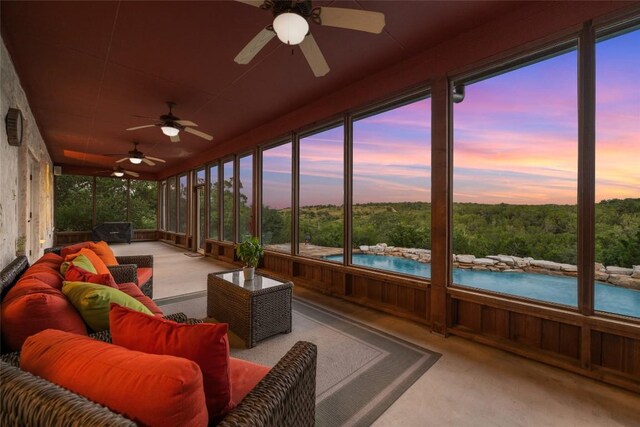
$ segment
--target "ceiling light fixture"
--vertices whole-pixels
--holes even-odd
[[[276,17],[273,22],[273,28],[279,40],[288,45],[297,45],[301,43],[309,31],[309,24],[305,18],[298,14],[290,12],[285,12]]]
[[[122,177],[124,176],[124,172],[120,171],[114,171],[113,174],[115,177]]]
[[[170,137],[177,136],[180,130],[178,128],[171,126],[162,126],[161,129],[162,131],[165,135]]]

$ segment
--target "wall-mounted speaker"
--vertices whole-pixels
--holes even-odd
[[[58,176],[62,175],[62,167],[60,166],[55,166],[54,164],[53,170],[54,176]]]

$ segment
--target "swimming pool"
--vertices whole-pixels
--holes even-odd
[[[555,276],[531,273],[479,271],[455,268],[453,272],[453,281],[457,284],[463,284],[471,287],[533,299],[575,307],[577,306],[577,280],[571,277]],[[595,281],[595,310],[636,317],[640,317],[640,292]],[[431,265],[400,257],[353,254],[353,264],[388,271],[392,271],[427,278],[431,277]],[[342,262],[342,255],[326,256],[327,260]]]

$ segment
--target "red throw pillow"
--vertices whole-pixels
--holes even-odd
[[[140,425],[151,426],[207,426],[208,421],[201,372],[196,363],[182,358],[141,353],[89,338],[53,330],[47,330],[29,338],[23,346],[20,361],[20,368],[120,413]]]
[[[141,303],[147,308],[156,316],[164,317],[164,313],[162,311],[155,303],[152,299],[142,293],[142,292],[136,284],[132,282],[124,283],[118,285],[119,290],[132,297]]]
[[[113,265],[118,265],[118,262],[112,250],[105,241],[101,241],[97,243],[92,243],[87,247],[90,249],[108,266]]]
[[[60,252],[60,256],[64,258],[65,258],[69,255],[79,252],[82,248],[88,248],[91,243],[94,243],[90,241],[85,241],[87,242],[83,242],[68,246],[61,248]]]
[[[229,347],[227,335],[228,325],[223,323],[219,324],[206,323],[191,325],[178,323],[156,317],[151,317],[117,305],[112,304],[110,314],[110,327],[113,343],[131,349],[148,353],[169,355],[186,358],[197,363],[202,371],[207,410],[211,420],[217,422],[229,411],[235,406],[231,399],[231,389],[229,367]]]
[[[114,278],[109,274],[95,274],[73,264],[70,264],[65,274],[64,279],[65,281],[90,283],[99,284],[107,286],[114,288],[119,289],[119,287],[115,282]]]
[[[82,335],[87,335],[87,330],[84,322],[80,315],[60,290],[51,287],[35,279],[28,279],[13,288],[2,303],[1,310],[2,335],[3,341],[11,350],[18,351],[26,339],[30,336],[46,329],[56,329]]]
[[[72,261],[76,257],[80,255],[84,255],[89,260],[96,270],[98,274],[110,274],[109,270],[102,260],[91,250],[86,248],[82,248],[76,253],[69,255],[65,257],[65,261]]]
[[[59,271],[52,267],[53,266],[46,264],[35,264],[27,269],[20,278],[18,282],[23,280],[32,278],[40,280],[50,286],[57,289],[61,289],[62,285],[63,278],[60,274]]]
[[[35,265],[42,264],[46,264],[59,271],[60,266],[64,260],[64,258],[54,253],[46,253],[33,264]]]

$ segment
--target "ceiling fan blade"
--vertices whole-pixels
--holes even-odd
[[[176,123],[182,126],[185,126],[195,127],[199,126],[195,123],[191,121],[187,120],[179,120],[174,123]]]
[[[119,160],[118,160],[114,163],[120,163],[125,161],[129,159],[129,157],[124,157],[126,158],[123,158]]]
[[[164,163],[166,163],[166,161],[162,159],[149,156],[145,156],[146,158],[151,160],[154,161]]]
[[[155,163],[147,158],[142,158],[144,159],[141,159],[144,163],[150,166],[155,166]]]
[[[184,131],[192,134],[207,140],[210,141],[213,139],[213,136],[207,134],[198,130],[187,127],[187,128],[184,129]]]
[[[377,12],[354,9],[330,7],[320,7],[320,17],[321,25],[368,32],[378,34],[381,32],[385,25],[385,17],[383,13]]]
[[[248,64],[258,53],[271,39],[275,37],[275,32],[269,30],[265,28],[256,35],[240,52],[234,59],[235,62],[239,64]]]
[[[131,175],[129,176],[139,177],[139,174],[138,173],[126,170],[123,170],[124,174]]]
[[[170,138],[171,142],[180,142],[180,139],[178,135],[174,136],[171,136]]]
[[[150,124],[152,125],[146,125],[134,127],[126,129],[127,131],[131,131],[146,128],[153,127],[157,126],[154,124]]]
[[[138,115],[131,115],[131,117],[133,117],[147,119],[155,121],[160,121],[157,117],[153,117]]]
[[[330,69],[312,34],[308,34],[300,45],[300,47],[311,69],[316,77],[321,77],[327,74],[330,70]]]
[[[264,4],[264,0],[235,0],[235,1],[246,4],[252,6],[256,7],[260,7]]]

